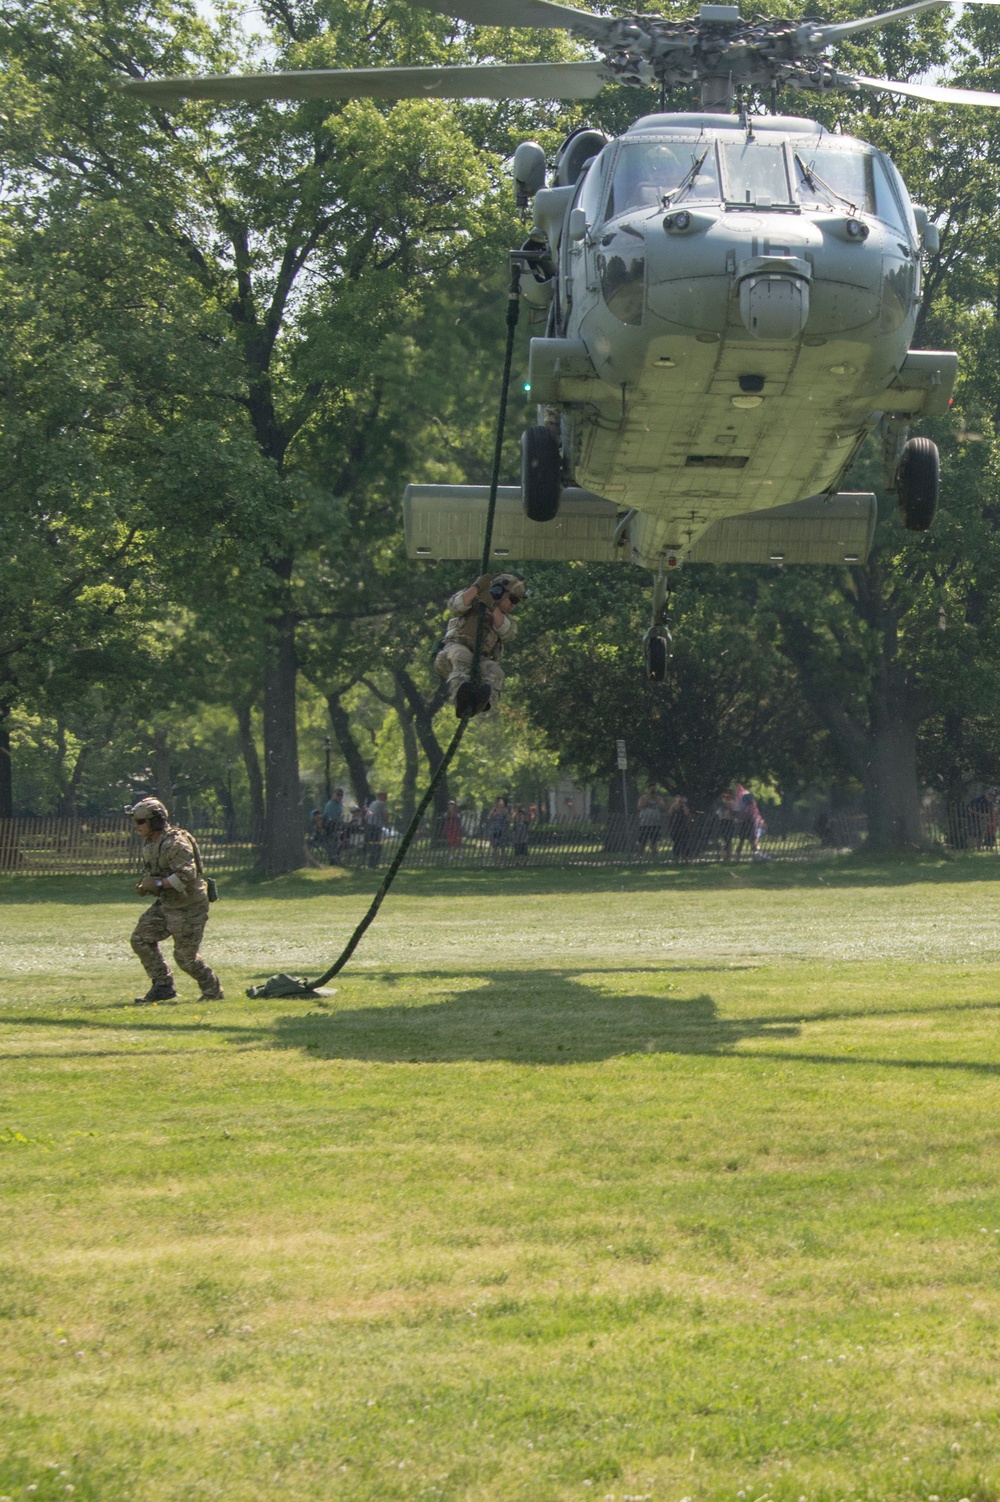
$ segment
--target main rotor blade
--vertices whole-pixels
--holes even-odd
[[[616,19],[554,3],[550,0],[410,0],[413,4],[479,25],[496,27],[559,28],[571,30],[591,37],[604,36],[616,23]]]
[[[267,74],[179,77],[125,82],[122,87],[153,102],[168,103],[184,98],[245,102],[289,100],[368,98],[391,99],[408,97],[566,99],[593,98],[610,78],[599,61],[576,61],[482,65],[368,68],[337,70],[303,70]]]
[[[934,102],[1000,107],[1000,93],[973,90],[929,84],[915,84],[870,78],[857,75],[837,75],[845,81],[873,91],[881,91]]]
[[[916,0],[914,3],[882,13],[843,23],[809,27],[811,38],[817,46],[828,46],[848,36],[884,25],[897,20],[904,20],[926,11],[945,8],[961,3],[992,5],[1000,4],[1000,0]]]

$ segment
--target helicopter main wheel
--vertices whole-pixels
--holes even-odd
[[[561,492],[561,457],[559,443],[551,429],[544,426],[535,426],[523,430],[521,441],[522,464],[521,469],[522,501],[525,513],[531,521],[546,522],[554,519],[558,511]]]
[[[909,440],[904,446],[898,472],[898,505],[904,527],[908,530],[918,532],[926,531],[932,524],[937,509],[939,490],[939,456],[937,446],[927,438],[917,437]]]
[[[644,643],[644,662],[646,675],[651,681],[661,682],[665,679],[669,653],[667,640],[664,636],[655,635],[647,638]]]

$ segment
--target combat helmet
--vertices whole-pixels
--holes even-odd
[[[168,811],[165,805],[155,797],[144,797],[129,809],[129,814],[133,821],[139,818],[158,819],[164,828],[168,821]]]
[[[525,582],[521,576],[512,572],[504,572],[494,576],[491,581],[490,589],[495,599],[501,599],[505,593],[516,603],[520,603],[526,598],[527,592]]]

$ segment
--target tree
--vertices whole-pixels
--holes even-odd
[[[163,263],[169,284],[182,287],[214,327],[203,349],[210,378],[199,385],[231,404],[236,455],[225,523],[254,548],[263,664],[264,771],[266,790],[265,861],[275,871],[300,860],[295,698],[302,559],[322,545],[322,515],[343,508],[352,527],[378,507],[398,506],[398,472],[387,467],[382,449],[401,322],[417,315],[423,294],[460,264],[475,271],[499,228],[484,161],[447,105],[407,100],[393,107],[363,103],[209,110],[199,105],[152,111],[114,89],[115,78],[199,67],[217,71],[245,59],[247,48],[225,18],[213,32],[182,5],[118,3],[94,18],[70,1],[58,9],[30,3],[6,15],[13,197],[23,211],[78,223],[91,205],[120,219],[116,242]],[[272,8],[268,41],[279,67],[440,54],[445,23],[412,11],[399,16],[353,3],[334,7],[335,33],[327,30],[325,10],[307,4]],[[216,473],[226,452],[217,429],[197,454],[206,471]],[[150,413],[165,447],[179,440],[172,413]],[[193,396],[166,373],[169,397],[181,403]],[[159,476],[168,497],[180,487]],[[324,484],[312,479],[321,456]]]
[[[616,739],[625,738],[630,758],[653,780],[688,795],[703,808],[732,780],[808,780],[826,765],[823,741],[791,691],[790,670],[759,625],[755,612],[757,577],[749,571],[691,568],[679,583],[672,623],[674,651],[664,683],[654,684],[644,677],[640,642],[649,614],[649,586],[637,571],[625,566],[587,567],[571,565],[532,570],[532,598],[525,610],[511,667],[516,674],[516,691],[538,723],[544,724],[561,760],[584,778],[614,779]]]

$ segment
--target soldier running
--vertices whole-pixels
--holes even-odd
[[[496,708],[505,674],[499,662],[505,645],[515,637],[517,628],[512,613],[526,595],[525,583],[518,574],[507,572],[492,577],[484,573],[470,586],[451,597],[447,605],[452,614],[434,664],[439,676],[448,680],[448,689],[458,717],[464,718]],[[480,616],[482,620],[480,651],[480,682],[474,685],[471,679]]]
[[[144,798],[129,810],[137,832],[143,836],[142,859],[145,871],[135,890],[157,897],[152,906],[142,914],[131,937],[131,945],[152,982],[146,995],[134,998],[136,1006],[174,999],[177,995],[171,971],[160,951],[159,943],[170,935],[173,939],[175,963],[199,983],[202,1001],[224,1000],[223,989],[214,971],[200,958],[198,951],[208,916],[209,898],[200,853],[193,835],[169,824],[167,808],[156,798]]]

